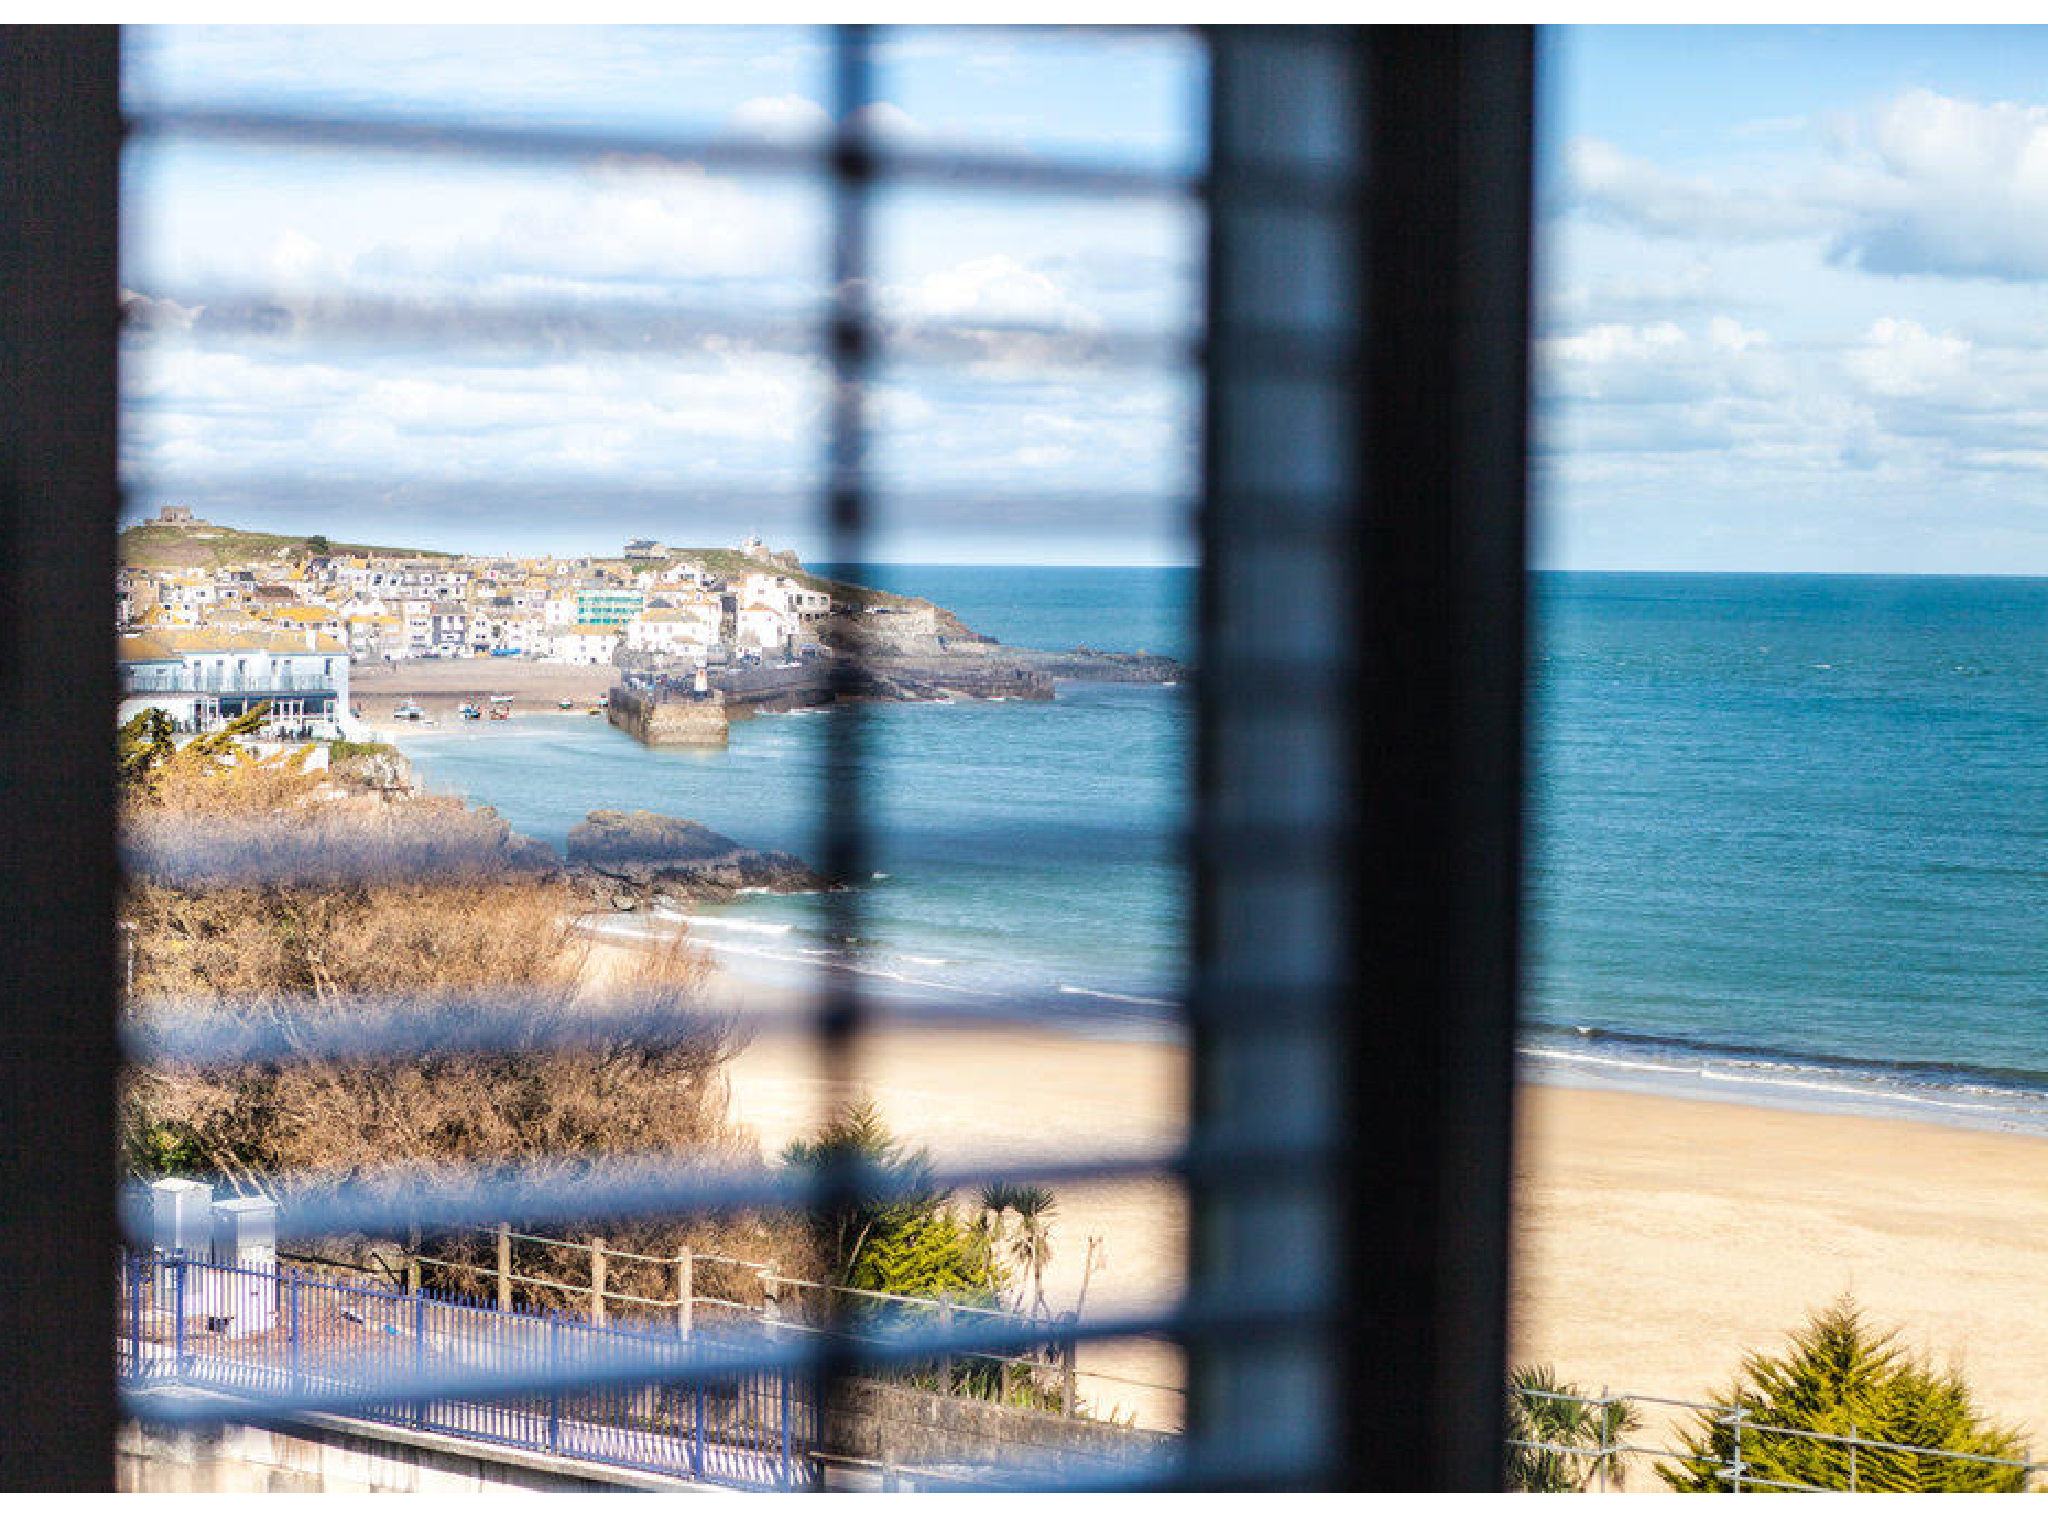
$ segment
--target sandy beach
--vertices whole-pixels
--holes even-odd
[[[892,1131],[945,1163],[984,1165],[997,1160],[1037,1161],[1168,1151],[1183,1137],[1185,1103],[1180,1052],[1154,1044],[1078,1041],[1027,1027],[922,1025],[884,1019],[861,1044],[854,1067],[855,1093],[872,1096]],[[1141,1180],[1059,1187],[1046,1298],[1054,1310],[1071,1310],[1079,1296],[1089,1237],[1101,1237],[1105,1264],[1089,1278],[1085,1315],[1099,1316],[1166,1305],[1179,1295],[1185,1267],[1186,1208],[1178,1188],[1165,1181]],[[832,1093],[812,1042],[786,1030],[758,1036],[732,1066],[733,1117],[755,1129],[769,1154],[814,1128]],[[1132,1417],[1147,1427],[1179,1429],[1184,1417],[1179,1352],[1164,1343],[1134,1340],[1084,1345],[1078,1353],[1079,1391],[1097,1413]]]
[[[1726,1385],[1745,1351],[1774,1348],[1808,1310],[1847,1290],[1909,1346],[1962,1369],[1987,1411],[2023,1427],[2048,1453],[2048,1317],[2037,1302],[2048,1259],[2048,1138],[1546,1084],[1522,1091],[1511,1353],[1515,1363],[1547,1363],[1583,1387],[1696,1399]],[[883,1020],[862,1044],[854,1075],[896,1132],[946,1160],[967,1162],[1159,1149],[1184,1133],[1184,1053],[1170,1044],[1090,1041],[1024,1025]],[[1062,1190],[1050,1300],[1072,1305],[1088,1234],[1104,1237],[1109,1265],[1090,1283],[1090,1311],[1156,1305],[1176,1295],[1185,1264],[1186,1210],[1176,1189],[1151,1182]],[[733,1065],[734,1112],[772,1150],[811,1126],[828,1091],[810,1043],[784,1027],[756,1038]],[[1095,1346],[1082,1355],[1083,1367],[1148,1382],[1180,1382],[1173,1351],[1141,1343]],[[1104,1402],[1163,1428],[1179,1422],[1180,1396],[1095,1383]],[[1647,1414],[1646,1439],[1663,1441],[1665,1417]]]
[[[394,726],[390,711],[408,698],[439,723],[455,724],[461,704],[471,700],[484,707],[492,695],[511,695],[514,715],[559,713],[557,700],[572,697],[579,711],[601,702],[608,689],[619,680],[616,667],[502,658],[477,658],[356,664],[350,671],[351,702],[361,711],[361,725],[385,732]]]
[[[1774,1350],[1808,1310],[1848,1291],[1874,1322],[1899,1329],[1902,1344],[1962,1370],[1984,1410],[2027,1431],[2037,1456],[2048,1453],[2048,1317],[2040,1304],[2048,1253],[2048,1138],[1613,1091],[1528,1086],[1522,1093],[1512,1354],[1518,1363],[1548,1362],[1578,1385],[1696,1399],[1728,1384],[1746,1350]]]

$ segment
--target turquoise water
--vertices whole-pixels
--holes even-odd
[[[1552,574],[1536,578],[1525,1054],[1537,1071],[1751,1097],[1787,1091],[1846,1108],[2026,1116],[2048,1112],[2048,580]],[[1058,702],[887,706],[874,709],[875,873],[867,892],[876,984],[931,998],[1026,1006],[1053,1017],[1105,1005],[1119,1027],[1164,1028],[1179,975],[1185,887],[1178,860],[1189,727],[1186,690],[1062,684]],[[430,784],[493,802],[521,829],[557,839],[594,805],[688,815],[750,843],[805,852],[813,846],[824,715],[802,714],[741,722],[726,753],[648,751],[594,719],[549,720],[408,742]],[[1190,572],[916,568],[872,573],[881,584],[931,597],[1005,641],[1186,653]],[[740,964],[777,965],[793,975],[822,958],[815,898],[751,897],[699,926]]]
[[[1935,1103],[2004,1113],[2012,1091],[2048,1087],[2048,582],[2010,579],[1549,574],[1537,583],[1527,1044],[1540,1058],[1753,1087],[1758,1080],[1859,1100],[1855,1107]]]
[[[1180,980],[1185,898],[1178,849],[1186,801],[1187,691],[1153,686],[1062,683],[1053,703],[979,701],[877,706],[869,711],[868,803],[873,871],[863,891],[864,969],[878,991],[945,1004],[1091,1021],[1124,1031],[1168,1028]],[[494,804],[519,830],[557,842],[591,808],[647,809],[698,820],[747,844],[816,857],[827,716],[812,710],[738,722],[726,751],[645,748],[601,720],[580,716],[448,729],[404,742],[431,788]],[[951,606],[980,630],[1017,644],[1184,653],[1191,572],[1138,569],[918,569],[869,568],[874,581]],[[822,903],[814,897],[762,894],[708,913],[694,928],[735,966],[799,982],[826,958]]]

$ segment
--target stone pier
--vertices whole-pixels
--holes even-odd
[[[724,693],[716,689],[703,694],[656,694],[617,685],[608,691],[607,721],[649,746],[682,746],[723,747],[729,744],[729,714]]]

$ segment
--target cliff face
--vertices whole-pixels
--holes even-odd
[[[862,612],[855,620],[863,647],[871,655],[935,655],[954,642],[972,643],[982,640],[953,614],[923,600],[899,599],[883,607]]]

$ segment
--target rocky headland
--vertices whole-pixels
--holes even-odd
[[[516,833],[491,806],[474,807],[461,821],[460,838],[464,853],[509,871],[563,880],[579,891],[593,908],[630,911],[661,902],[725,901],[746,890],[811,891],[827,888],[821,875],[788,853],[750,848],[695,821],[645,811],[592,810],[567,836],[564,854],[542,840]],[[417,800],[423,795],[412,763],[394,748],[382,746],[345,753],[329,763],[329,782],[346,796],[387,802]],[[386,866],[402,848],[379,850]]]
[[[786,853],[751,849],[694,821],[639,811],[594,810],[567,835],[564,875],[588,895],[593,905],[627,912],[662,900],[687,902],[727,900],[745,890],[804,891],[824,889],[823,879],[804,862]]]

